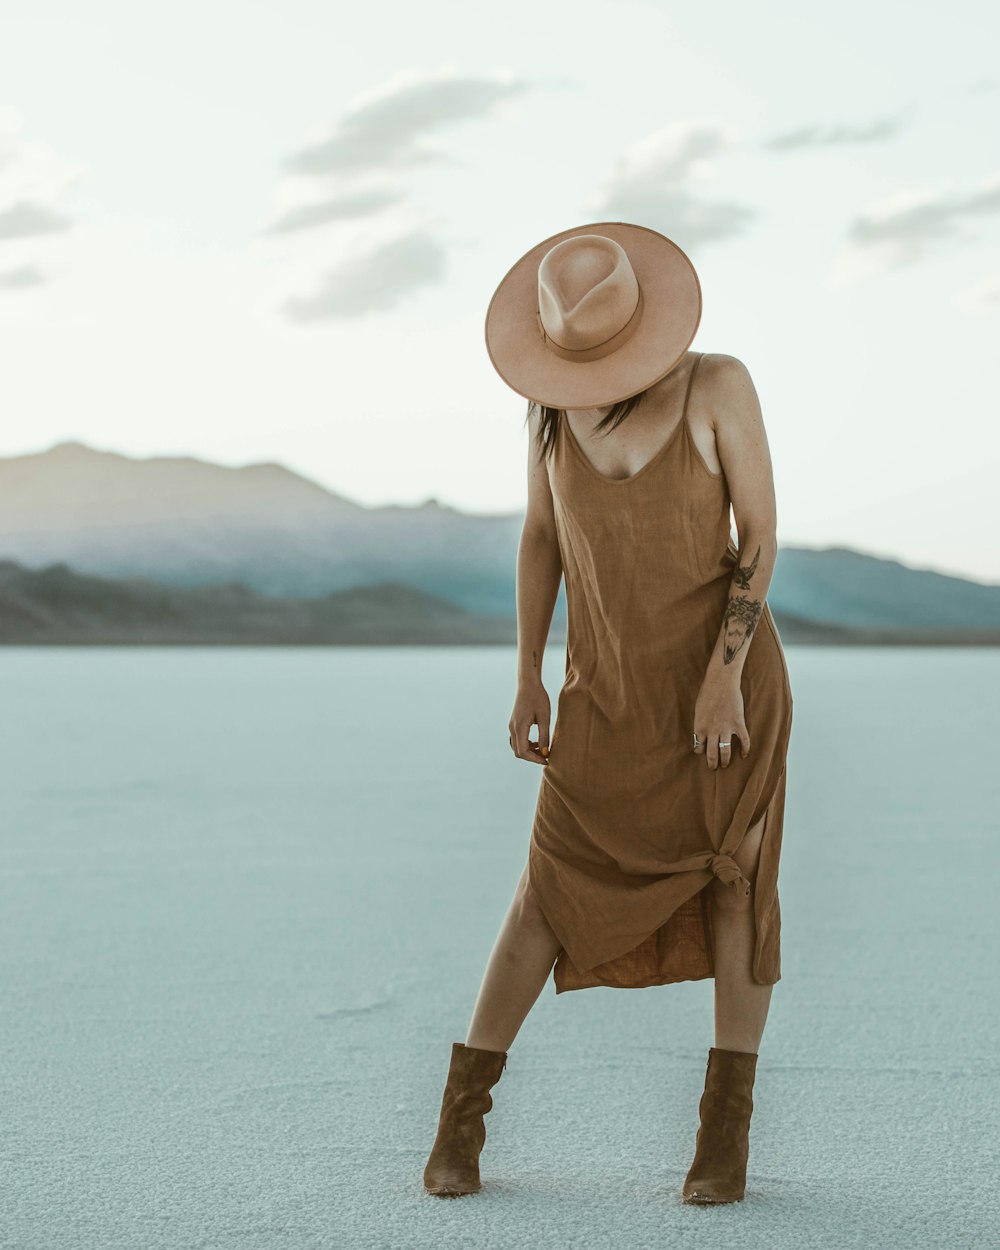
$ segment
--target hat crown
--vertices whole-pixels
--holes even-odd
[[[627,253],[616,240],[597,234],[582,234],[565,239],[551,248],[540,262],[538,272],[538,317],[546,336],[564,350],[583,351],[597,347],[621,332],[636,312],[640,295],[639,283]]]
[[[513,390],[536,404],[568,410],[601,407],[641,392],[678,365],[691,343],[701,317],[701,287],[691,260],[675,242],[650,227],[620,221],[596,221],[554,234],[531,247],[509,268],[494,291],[485,318],[486,347],[494,368]]]

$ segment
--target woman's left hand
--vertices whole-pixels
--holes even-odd
[[[750,749],[750,739],[744,716],[744,703],[740,683],[727,676],[709,675],[704,679],[696,701],[693,730],[700,743],[696,746],[692,737],[692,748],[695,753],[706,753],[708,768],[727,767],[731,760],[736,740],[740,740],[742,757],[746,758]]]

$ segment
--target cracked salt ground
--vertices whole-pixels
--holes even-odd
[[[685,1208],[678,1195],[691,1154],[712,1006],[710,979],[628,994],[596,986],[589,995],[544,992],[512,1049],[489,1119],[481,1194],[447,1204],[423,1195],[420,1182],[441,1095],[441,1037],[462,1037],[491,944],[522,865],[538,777],[503,768],[512,665],[506,649],[150,651],[141,662],[114,650],[0,651],[4,804],[0,853],[0,963],[3,1192],[0,1245],[16,1250],[276,1250],[433,1250],[470,1247],[635,1250],[739,1246],[743,1250],[977,1250],[994,1246],[1000,1219],[993,1144],[1000,1136],[1000,992],[988,970],[1000,945],[1000,917],[989,884],[1000,876],[997,770],[969,765],[968,741],[991,741],[1000,654],[992,648],[788,648],[797,701],[782,863],[783,962],[759,1056],[746,1198],[731,1208]],[[428,706],[444,725],[462,725],[460,767],[423,731]],[[321,731],[297,710],[315,707],[317,688],[338,691]],[[871,751],[902,725],[917,727],[900,751]],[[67,821],[60,786],[91,799]],[[356,751],[357,740],[379,740],[377,759]]]

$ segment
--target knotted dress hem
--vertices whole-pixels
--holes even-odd
[[[546,906],[547,888],[542,885],[544,857],[536,842],[532,842],[528,858],[528,878],[534,897],[562,946],[553,968],[555,994],[599,986],[611,988],[646,988],[683,981],[715,978],[715,944],[711,894],[707,888],[716,876],[744,894],[751,885],[730,855],[706,852],[707,868],[672,873],[667,879],[677,898],[666,902],[661,921],[638,942],[601,959],[561,932],[555,909]],[[762,816],[751,822],[750,829],[764,819],[755,883],[753,889],[755,930],[752,975],[757,984],[772,985],[780,981],[780,908],[777,879],[787,774],[783,767]]]

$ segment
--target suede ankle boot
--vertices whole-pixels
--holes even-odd
[[[479,1157],[486,1138],[484,1116],[493,1106],[489,1089],[499,1080],[506,1065],[507,1053],[471,1047],[456,1041],[452,1047],[450,1067],[443,1096],[436,1139],[424,1171],[425,1192],[441,1197],[456,1197],[476,1192],[481,1188]]]
[[[699,1106],[700,1125],[697,1132],[695,1156],[683,1185],[683,1202],[704,1204],[740,1201],[744,1198],[749,1147],[749,1127],[753,1104],[751,1093],[758,1054],[714,1048],[709,1051],[704,1090]]]

